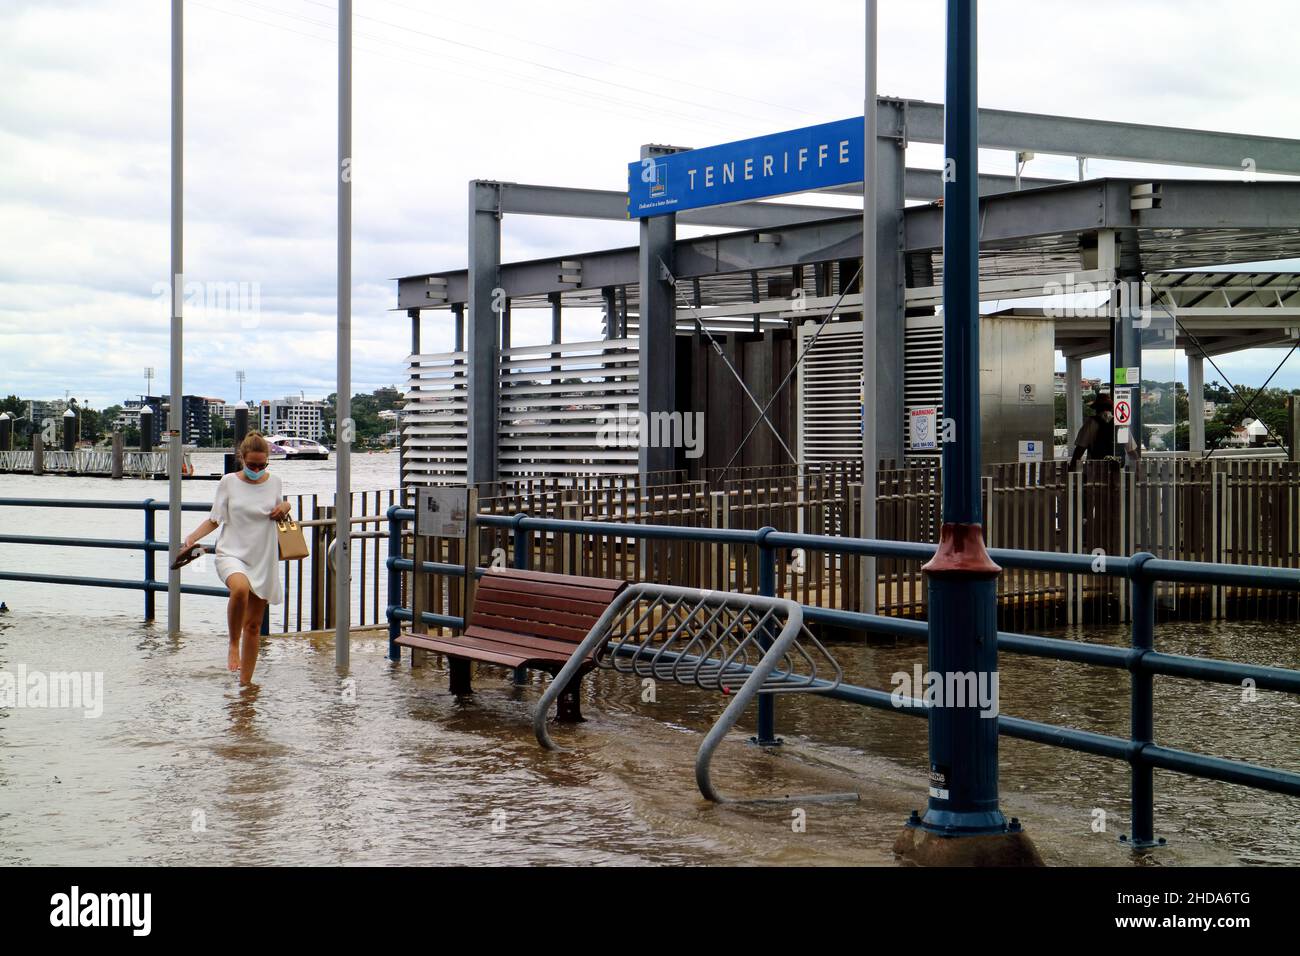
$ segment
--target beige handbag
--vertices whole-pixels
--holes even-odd
[[[308,554],[308,548],[302,531],[298,523],[292,517],[288,517],[277,520],[279,560],[303,560]]]

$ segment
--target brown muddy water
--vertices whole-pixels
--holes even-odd
[[[194,628],[175,641],[130,616],[78,613],[85,596],[57,608],[16,610],[0,618],[0,671],[103,673],[102,715],[87,718],[78,708],[0,708],[0,864],[893,864],[890,846],[910,808],[924,806],[925,721],[806,696],[779,701],[778,725],[788,744],[774,753],[750,747],[745,722],[715,758],[715,779],[724,793],[753,795],[858,789],[860,804],[713,806],[700,799],[691,772],[695,750],[725,701],[715,694],[660,683],[654,703],[643,702],[640,681],[600,671],[585,683],[587,724],[555,733],[571,750],[556,755],[539,749],[527,721],[544,684],[513,688],[504,670],[482,669],[472,700],[450,697],[442,664],[389,663],[382,638],[357,639],[347,680],[335,673],[331,644],[298,637],[266,637],[255,688],[241,691],[224,667],[224,638],[218,630]],[[1111,761],[1004,738],[1000,758],[1004,810],[1021,818],[1050,864],[1133,865],[1117,838],[1128,826],[1126,767]],[[1157,832],[1171,842],[1148,862],[1163,864],[1300,864],[1300,801],[1157,771]],[[1157,684],[1157,739],[1165,744],[1299,770],[1300,702],[1274,693],[1243,704],[1240,689],[1161,679]],[[1120,672],[1003,655],[1002,712],[1110,733],[1127,733],[1127,682]],[[1161,626],[1161,648],[1300,668],[1294,636],[1271,625]],[[922,647],[843,644],[832,647],[852,682],[888,689],[891,674],[925,662]],[[1106,832],[1092,832],[1098,809],[1106,811]],[[1123,640],[1115,628],[1091,639]]]
[[[704,691],[659,684],[656,703],[643,702],[639,681],[601,671],[584,682],[587,723],[555,732],[568,753],[544,753],[533,739],[528,717],[544,683],[514,689],[503,671],[484,667],[473,699],[452,699],[439,661],[415,670],[387,662],[383,639],[357,638],[347,679],[334,672],[332,644],[299,637],[266,638],[255,689],[241,692],[225,667],[224,600],[186,595],[181,639],[169,641],[161,624],[143,624],[139,592],[0,581],[0,596],[13,610],[0,616],[0,673],[82,672],[103,675],[102,714],[88,718],[78,708],[0,707],[0,863],[103,864],[894,864],[890,848],[910,810],[925,807],[926,729],[924,720],[804,695],[778,700],[778,728],[788,743],[775,753],[748,746],[753,720],[743,722],[715,758],[715,782],[724,793],[750,795],[858,790],[860,804],[713,806],[701,799],[692,780],[693,755],[726,700]],[[1050,864],[1134,865],[1118,838],[1129,826],[1127,767],[1119,762],[1003,738],[1000,759],[1003,809],[1020,818]],[[1300,800],[1156,771],[1156,832],[1170,841],[1148,864],[1300,864]],[[1240,688],[1157,678],[1157,740],[1166,745],[1300,771],[1300,698],[1267,692],[1245,703]],[[1001,710],[1007,714],[1127,737],[1126,672],[1003,654],[1000,673]],[[1291,625],[1259,623],[1161,624],[1156,633],[1160,650],[1300,669],[1300,637]],[[12,533],[139,539],[143,530],[139,513],[0,508],[0,527]],[[3,545],[0,569],[140,578],[141,552]],[[0,497],[165,498],[165,482],[0,475]],[[854,643],[832,646],[851,683],[890,690],[892,674],[926,663],[922,646]],[[333,462],[275,463],[289,494],[333,491]],[[356,456],[356,488],[392,487],[396,454]],[[1054,633],[1122,646],[1128,634],[1119,626]],[[188,583],[217,583],[215,572],[196,563],[183,572]],[[186,482],[186,500],[210,501],[211,482]]]

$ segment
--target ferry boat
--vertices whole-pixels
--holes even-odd
[[[278,434],[266,437],[271,447],[268,459],[299,460],[327,460],[329,456],[329,449],[324,445],[313,440],[289,435]]]

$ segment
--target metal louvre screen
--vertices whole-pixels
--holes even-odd
[[[463,483],[466,479],[467,463],[467,369],[465,352],[410,355],[408,361],[408,391],[402,417],[403,485]]]
[[[589,342],[550,344],[510,348],[500,353],[500,393],[498,439],[498,469],[502,479],[542,475],[636,474],[638,470],[637,414],[639,401],[638,340],[634,337]]]
[[[923,316],[907,318],[905,333],[904,374],[904,446],[907,454],[931,454],[937,456],[939,451],[912,451],[911,409],[934,406],[937,410],[936,418],[941,420],[943,416],[943,333],[941,316]]]
[[[800,325],[798,332],[798,354],[804,355],[798,374],[799,459],[802,464],[860,458],[862,451],[862,322],[833,322],[824,327],[810,351],[804,354],[817,332],[819,322],[809,321]]]

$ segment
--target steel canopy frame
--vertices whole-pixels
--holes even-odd
[[[456,312],[458,342],[463,327],[470,364],[469,481],[495,478],[496,356],[511,308],[545,307],[557,314],[564,304],[606,308],[622,302],[622,315],[609,323],[626,330],[628,309],[638,312],[638,325],[673,334],[676,319],[657,314],[672,298],[658,293],[657,259],[678,279],[695,280],[746,272],[753,285],[760,270],[855,258],[862,254],[862,224],[873,212],[757,201],[682,211],[652,232],[654,250],[633,247],[509,264],[500,263],[500,221],[508,213],[616,220],[628,217],[626,193],[473,180],[469,193],[470,269],[398,278],[398,309],[408,313],[417,339],[421,310],[446,308]],[[1300,256],[1300,182],[1206,182],[1118,178],[1067,183],[981,174],[975,169],[973,185],[980,199],[980,271],[983,276],[1084,270],[1097,233],[1116,229],[1119,253],[1115,267],[1124,276],[1156,269]],[[904,207],[907,197],[933,198],[943,184],[938,170],[905,169],[905,149],[910,142],[943,143],[944,106],[923,101],[874,96],[876,136],[868,144],[877,155],[874,171],[876,239],[877,378],[875,395],[880,456],[902,455],[900,417],[904,295],[907,285],[936,285],[942,272],[942,209],[935,205]],[[1300,140],[985,109],[978,111],[978,146],[1167,165],[1300,175]],[[675,222],[750,229],[685,241],[675,236]],[[659,388],[645,412],[675,401],[672,388]],[[854,186],[838,186],[825,191],[856,195]],[[645,146],[642,151],[677,152],[675,147]]]

